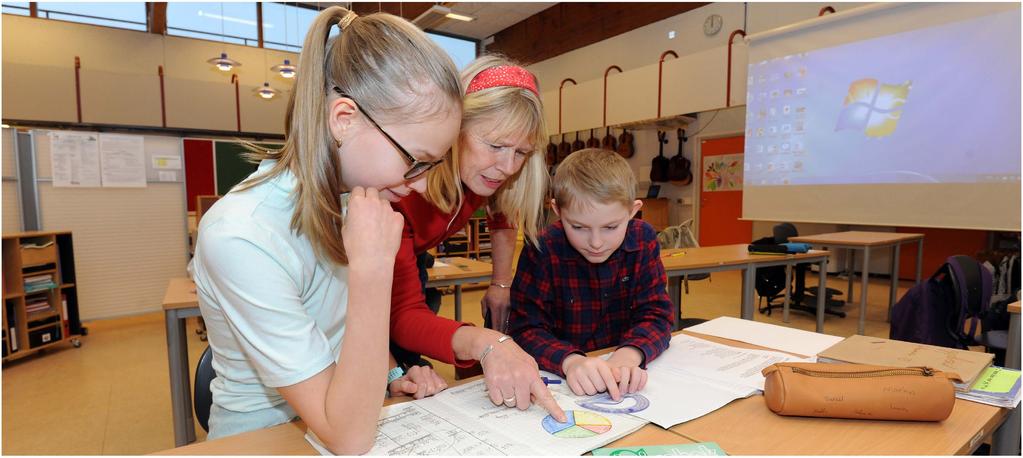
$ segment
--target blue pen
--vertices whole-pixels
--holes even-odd
[[[553,379],[549,379],[546,377],[541,377],[545,385],[558,384],[562,384],[561,380]]]

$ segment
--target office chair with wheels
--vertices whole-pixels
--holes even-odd
[[[785,266],[771,267],[757,270],[756,288],[761,299],[766,299],[766,306],[760,306],[757,310],[770,316],[773,309],[784,307],[783,301],[774,304],[774,300],[783,300],[785,288],[792,288],[790,296],[790,309],[816,314],[816,296],[817,286],[806,286],[806,272],[812,263],[803,263],[794,265],[794,285],[784,285]],[[793,224],[786,222],[775,225],[772,231],[774,236],[756,241],[753,243],[777,244],[788,243],[790,237],[798,237],[798,232]],[[835,288],[826,288],[825,313],[845,318],[845,312],[834,309],[844,305],[844,302],[832,298],[843,293]]]
[[[195,415],[201,427],[208,432],[210,428],[208,424],[212,402],[212,393],[210,388],[210,384],[216,375],[212,365],[212,359],[213,355],[210,347],[207,347],[202,354],[197,365],[195,374],[193,400]]]

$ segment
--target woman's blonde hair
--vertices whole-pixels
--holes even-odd
[[[596,148],[587,148],[570,154],[559,166],[551,182],[553,198],[559,208],[570,208],[577,203],[585,205],[591,202],[603,204],[620,203],[627,208],[631,208],[636,198],[637,179],[627,161],[614,151]]]
[[[464,200],[459,166],[461,153],[468,138],[469,129],[475,124],[486,121],[498,121],[495,132],[487,133],[499,137],[526,133],[533,145],[533,149],[518,173],[508,178],[499,190],[489,199],[488,210],[492,213],[503,213],[511,224],[522,230],[528,241],[534,244],[542,222],[543,201],[546,197],[548,174],[544,155],[539,152],[546,140],[546,129],[541,100],[537,94],[528,89],[515,86],[495,86],[467,94],[463,98],[463,110],[461,132],[450,159],[429,172],[426,198],[446,214],[460,208]],[[478,57],[461,72],[462,88],[467,88],[472,80],[482,71],[499,66],[517,66],[504,56],[492,54]]]
[[[236,189],[245,189],[274,177],[287,170],[297,178],[294,191],[295,207],[290,226],[297,232],[306,236],[322,259],[344,265],[347,261],[342,235],[343,221],[340,196],[344,190],[337,146],[328,125],[329,100],[335,86],[356,100],[360,109],[372,113],[377,121],[418,122],[461,104],[461,91],[456,68],[448,55],[419,29],[404,19],[385,13],[376,13],[361,17],[343,7],[333,6],[322,11],[309,27],[299,59],[296,82],[289,101],[285,122],[286,141],[280,151],[260,151],[251,158],[278,160],[268,173],[247,181]],[[330,30],[337,23],[341,34],[329,39]]]

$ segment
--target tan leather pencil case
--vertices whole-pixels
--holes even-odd
[[[778,363],[762,370],[765,379],[764,399],[769,409],[778,415],[879,420],[941,421],[949,416],[955,403],[953,380],[959,381],[959,375],[921,367],[906,368],[850,364],[799,363]]]

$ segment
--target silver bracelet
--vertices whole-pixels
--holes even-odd
[[[490,285],[492,286],[496,286],[502,288],[506,288],[504,289],[510,288],[511,285],[509,284],[504,284],[493,282],[491,282]]]
[[[489,354],[490,352],[494,350],[494,344],[489,344],[481,354],[478,360],[481,366],[484,360]],[[511,337],[507,335],[502,335],[497,341],[498,344],[502,343],[508,340],[511,340]]]

